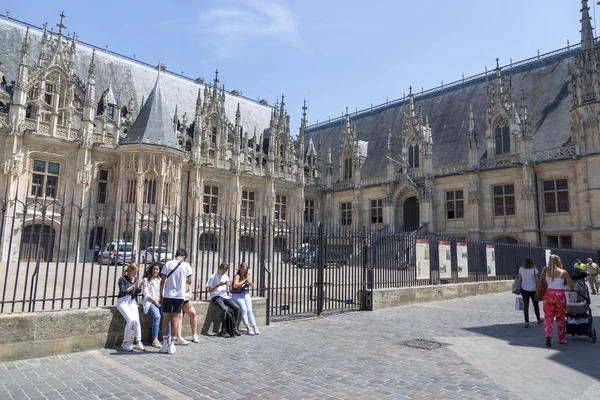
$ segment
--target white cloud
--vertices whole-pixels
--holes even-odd
[[[300,34],[297,23],[291,11],[277,0],[236,0],[234,5],[223,7],[215,7],[201,14],[202,33],[211,36],[220,56],[228,58],[234,57],[236,49],[254,39],[261,39],[278,40],[293,46],[306,54],[311,54]]]

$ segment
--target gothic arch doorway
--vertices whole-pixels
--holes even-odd
[[[403,210],[403,231],[413,231],[419,228],[420,224],[420,211],[418,202],[417,197],[413,196],[408,198],[404,201]]]
[[[34,224],[36,225],[29,225],[24,228],[21,241],[21,261],[34,261],[38,259],[39,254],[39,261],[52,261],[53,255],[53,244],[55,236],[55,232],[54,228],[48,225]]]

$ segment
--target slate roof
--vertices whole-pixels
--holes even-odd
[[[119,57],[98,49],[95,56],[96,68],[96,92],[95,105],[99,102],[102,92],[111,85],[116,96],[121,98],[124,106],[128,105],[129,100],[133,99],[139,112],[142,97],[148,96],[153,88],[156,78],[156,69],[125,58]],[[165,74],[161,77],[163,94],[167,113],[172,119],[177,105],[180,119],[186,114],[189,122],[194,120],[196,102],[199,88],[204,92],[204,85],[196,83],[186,78],[170,74]],[[19,55],[25,35],[26,27],[0,17],[0,59],[7,82],[16,81],[18,76]],[[241,122],[244,131],[254,132],[255,127],[258,133],[268,127],[272,108],[243,97],[226,94],[225,112],[229,122],[234,122],[238,102],[240,104]],[[92,48],[79,41],[77,45],[75,69],[75,74],[84,87],[92,55]],[[30,64],[37,61],[40,49],[41,33],[38,27],[30,27]]]
[[[547,149],[563,145],[570,140],[570,100],[568,96],[568,67],[576,50],[571,50],[502,71],[504,82],[508,85],[508,79],[512,79],[514,102],[520,113],[522,90],[524,90],[532,128],[534,132],[534,150]],[[467,130],[468,126],[469,104],[472,103],[475,120],[475,129],[478,136],[478,147],[480,156],[484,155],[485,150],[486,112],[486,82],[493,79],[493,70],[487,76],[467,82],[465,84],[415,97],[415,108],[421,108],[423,119],[428,114],[433,140],[433,163],[434,167],[464,162],[468,162]],[[386,175],[386,158],[381,156],[386,153],[388,128],[392,130],[392,156],[401,154],[403,141],[402,136],[403,111],[409,100],[403,100],[372,110],[359,111],[357,115],[351,115],[351,121],[356,127],[357,139],[369,142],[367,158],[361,170],[361,178],[382,177]],[[337,121],[308,127],[305,134],[317,144],[321,138],[323,156],[327,149],[331,145],[333,160],[338,159],[342,121]],[[337,163],[333,169],[333,182],[339,181]]]
[[[156,80],[155,86],[145,102],[139,114],[131,127],[128,131],[126,136],[120,143],[120,145],[141,144],[163,146],[178,150],[183,150],[175,133],[172,120],[167,111],[167,107],[162,93],[161,84],[161,74],[159,73]]]

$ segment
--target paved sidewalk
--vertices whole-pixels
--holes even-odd
[[[176,399],[199,398],[231,399],[252,398],[281,399],[316,399],[377,398],[402,399],[596,399],[600,397],[600,348],[587,337],[568,337],[569,344],[559,346],[555,337],[551,350],[544,346],[543,328],[534,323],[527,329],[523,328],[522,312],[514,310],[514,294],[504,293],[401,307],[375,312],[356,312],[322,318],[283,323],[261,328],[261,336],[244,336],[234,339],[203,337],[201,343],[179,348],[175,355],[157,354],[154,348],[144,353],[126,353],[115,350],[103,350],[0,364],[0,399]],[[401,342],[416,338],[431,339],[450,345],[430,351],[402,346]],[[594,315],[600,315],[600,306],[593,304]],[[600,301],[600,296],[592,296],[592,301]]]

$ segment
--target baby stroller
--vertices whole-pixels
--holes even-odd
[[[566,333],[571,335],[586,336],[590,337],[593,343],[596,343],[596,331],[593,327],[593,318],[590,306],[591,304],[589,292],[585,280],[587,275],[584,271],[583,273],[571,277],[575,285],[573,290],[565,289],[567,303],[566,308]]]

